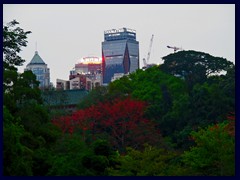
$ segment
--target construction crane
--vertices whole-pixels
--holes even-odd
[[[177,47],[173,46],[175,47],[169,46],[166,47],[169,48],[174,49],[174,53],[179,50],[182,50],[182,48]]]
[[[148,64],[150,57],[151,50],[152,46],[153,40],[154,35],[152,35],[150,42],[149,51],[148,49],[147,59],[143,58],[144,67],[146,68]]]

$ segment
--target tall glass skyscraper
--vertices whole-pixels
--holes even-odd
[[[115,30],[117,29],[108,30],[104,32],[104,42],[102,42],[102,68],[103,84],[108,84],[114,76],[114,74],[120,74],[118,73],[127,74],[133,72],[137,69],[139,68],[139,43],[136,39],[136,31],[131,29],[126,28],[122,28],[122,29]]]

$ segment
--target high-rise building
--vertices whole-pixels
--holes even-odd
[[[48,88],[50,85],[50,71],[48,67],[47,69],[47,65],[39,55],[37,50],[36,52],[35,50],[35,54],[29,64],[28,63],[26,67],[23,71],[30,70],[36,75],[36,79],[40,82],[39,86],[41,89]]]
[[[101,65],[102,61],[101,58],[93,56],[89,56],[91,57],[85,57],[80,59],[72,70],[71,69],[69,77],[70,85],[70,89],[80,89],[91,90],[101,85]]]
[[[122,28],[122,29],[115,30],[117,29],[108,30],[104,32],[104,42],[102,42],[102,72],[103,84],[107,84],[111,81],[115,74],[123,73],[124,74],[132,73],[133,72],[139,68],[139,43],[136,39],[136,31],[131,29],[126,28]]]
[[[92,56],[94,57],[84,57],[79,60],[73,69],[73,70],[70,71],[70,74],[69,79],[75,78],[75,76],[80,74],[83,75],[94,75],[101,74],[101,65],[102,61],[101,58]]]

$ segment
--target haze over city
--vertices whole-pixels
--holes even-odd
[[[42,5],[33,4],[29,5],[25,4],[3,4],[3,23],[5,24],[15,19],[20,23],[20,27],[27,31],[33,32],[28,37],[28,46],[22,49],[20,56],[26,60],[23,66],[19,67],[19,71],[23,73],[23,70],[33,57],[36,50],[48,66],[50,70],[51,83],[55,84],[57,79],[68,79],[69,72],[82,57],[91,56],[101,57],[102,53],[101,44],[104,40],[104,31],[106,30],[123,28],[124,27],[136,30],[137,41],[139,41],[140,60],[140,68],[143,64],[142,59],[147,57],[151,36],[154,35],[150,59],[150,63],[162,64],[161,58],[173,52],[172,49],[167,48],[167,46],[174,46],[183,48],[185,50],[193,50],[208,53],[214,56],[223,57],[235,63],[235,5],[227,4],[188,5],[184,4],[170,5],[165,4],[141,5],[136,4],[118,5],[114,4],[108,5],[81,4],[75,5],[61,4],[63,5],[51,4]]]

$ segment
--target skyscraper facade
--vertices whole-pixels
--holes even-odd
[[[23,70],[30,70],[36,75],[36,79],[40,82],[39,86],[41,89],[48,88],[50,85],[50,71],[48,67],[47,69],[47,65],[39,55],[37,50],[36,52],[35,50],[35,54],[29,64],[27,64],[26,68]]]
[[[131,29],[126,28],[122,28],[122,29],[115,30],[117,29],[108,30],[104,32],[104,42],[102,42],[102,72],[103,84],[108,84],[114,76],[114,74],[118,74],[121,73],[126,74],[134,72],[135,70],[139,68],[139,43],[136,39],[136,31]]]

